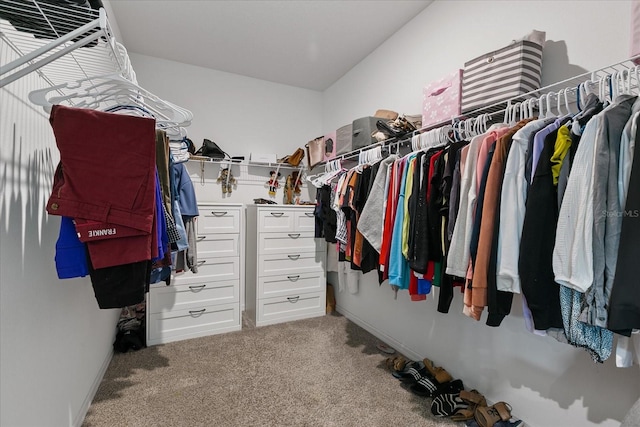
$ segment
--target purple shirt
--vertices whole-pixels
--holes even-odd
[[[545,137],[557,130],[558,130],[564,120],[564,117],[557,119],[551,124],[539,131],[535,134],[534,139],[532,157],[532,161],[531,174],[529,178],[529,184],[532,184],[535,173],[536,167],[543,149]]]

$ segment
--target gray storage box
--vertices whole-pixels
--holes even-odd
[[[353,151],[352,140],[352,124],[348,124],[337,129],[336,134],[336,155],[340,155]]]
[[[355,150],[363,148],[378,141],[371,135],[378,130],[376,124],[380,118],[372,116],[367,117],[364,117],[354,120],[352,124],[352,149]]]

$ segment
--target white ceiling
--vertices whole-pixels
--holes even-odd
[[[347,0],[211,1],[174,0],[170,1],[128,0],[111,0],[110,4],[125,45],[129,51],[294,86],[323,91],[341,77],[432,2],[432,0],[358,1]]]

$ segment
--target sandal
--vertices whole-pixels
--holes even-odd
[[[406,360],[403,367],[401,362],[397,365],[401,368],[395,370],[392,374],[393,376],[402,381],[406,380],[410,378],[413,379],[412,373],[411,369],[415,370],[421,368],[425,368],[422,366],[422,362],[415,362],[411,360]]]
[[[418,381],[419,379],[428,374],[428,372],[421,361],[410,361],[405,364],[404,368],[393,373],[394,377],[395,377],[404,382],[408,382],[409,383]]]
[[[475,419],[480,427],[493,427],[497,422],[504,421],[508,421],[511,417],[511,406],[505,402],[499,402],[489,407],[483,406],[477,408],[475,414]]]
[[[410,391],[421,397],[434,397],[443,394],[456,394],[465,388],[461,380],[457,380],[444,383],[440,383],[434,378],[428,374],[418,380],[415,384],[410,387]]]
[[[397,356],[395,357],[390,357],[385,360],[385,365],[390,371],[395,372],[403,369],[407,361],[401,356]]]
[[[449,417],[463,410],[467,409],[469,405],[464,400],[460,398],[459,393],[450,393],[452,394],[443,393],[434,398],[430,407],[432,415],[439,417]]]
[[[454,421],[465,421],[473,419],[475,415],[476,411],[479,407],[486,407],[487,403],[485,397],[476,390],[468,391],[463,390],[460,393],[459,397],[467,404],[467,408],[462,408],[454,413],[450,418]]]
[[[452,377],[444,368],[440,367],[435,367],[433,363],[430,359],[426,358],[422,361],[431,375],[440,383],[444,383],[452,381]]]

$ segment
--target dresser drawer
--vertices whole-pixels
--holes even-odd
[[[268,210],[258,210],[258,232],[294,232],[295,216],[295,212],[290,209],[280,209],[275,208]]]
[[[212,234],[208,235],[202,235],[197,237],[197,253],[198,259],[206,260],[219,257],[228,257],[239,256],[239,234]]]
[[[198,273],[196,274],[189,272],[175,274],[171,282],[176,285],[199,283],[203,283],[215,281],[231,281],[240,279],[240,262],[239,257],[225,257],[223,258],[215,258],[199,260]]]
[[[191,284],[164,286],[155,286],[151,287],[149,295],[149,313],[155,313],[189,309],[197,307],[231,303],[239,301],[239,280],[234,281],[204,282],[199,282],[195,281]]]
[[[227,332],[240,329],[240,318],[239,303],[210,306],[203,306],[186,310],[179,310],[168,312],[148,314],[149,327],[148,334],[148,345],[156,344],[218,333]]]
[[[239,233],[240,229],[240,224],[241,214],[239,209],[225,207],[207,206],[199,206],[200,214],[197,221],[197,234],[200,236],[205,234],[228,233]]]
[[[318,292],[325,289],[326,283],[324,272],[318,272],[314,273],[309,273],[269,276],[263,276],[258,279],[258,298],[266,298],[287,295],[293,293],[299,293]]]
[[[259,237],[259,254],[266,254],[293,253],[302,252],[314,252],[318,250],[313,232],[292,232],[282,233],[261,233]]]
[[[291,320],[295,320],[324,315],[326,308],[325,292],[315,292],[317,293],[297,294],[291,294],[287,296],[262,299],[258,300],[258,306],[256,324],[259,326]]]
[[[258,276],[285,275],[294,275],[300,273],[312,273],[324,271],[321,263],[322,253],[308,253],[301,252],[295,253],[268,255],[259,255],[258,264]]]
[[[294,217],[294,230],[302,232],[306,231],[315,232],[315,218],[314,209],[307,210],[301,211],[296,211]]]

